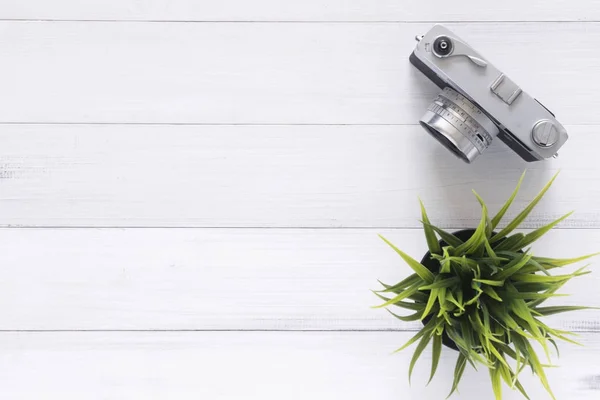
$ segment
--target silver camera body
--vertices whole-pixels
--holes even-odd
[[[485,151],[495,136],[499,138],[526,161],[537,161],[556,156],[558,149],[569,139],[566,130],[555,118],[554,114],[538,101],[526,93],[515,83],[451,31],[440,25],[436,25],[423,36],[417,36],[418,43],[410,58],[412,64],[443,90],[431,104],[420,123],[429,133],[460,158],[469,164]]]

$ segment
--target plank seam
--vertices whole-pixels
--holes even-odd
[[[0,122],[0,125],[17,125],[15,126],[29,125],[33,126],[42,125],[54,126],[63,125],[92,126],[313,126],[317,127],[324,126],[419,126],[419,123],[328,123],[290,123],[274,122],[252,123],[240,123],[188,122],[32,122],[8,121],[6,122]],[[588,124],[592,126],[600,125],[600,124]],[[571,124],[568,126],[577,126]]]
[[[283,333],[287,332],[294,333],[307,332],[305,333],[334,332],[357,333],[384,332],[418,332],[418,329],[326,329],[278,329],[273,329],[59,329],[35,330],[31,329],[15,330],[0,330],[0,334],[5,333],[99,333],[140,333],[145,332],[149,333],[190,332],[207,333],[230,332],[279,332]],[[572,329],[569,331],[577,333],[600,333],[600,329]]]
[[[23,225],[7,226],[0,226],[0,230],[28,230],[45,229],[66,230],[70,229],[109,230],[121,230],[126,229],[131,230],[136,229],[140,230],[147,229],[157,230],[158,229],[185,229],[208,230],[338,230],[342,231],[353,230],[361,231],[368,230],[384,230],[388,231],[399,230],[422,230],[420,226],[409,227],[411,226],[403,227],[354,227],[350,226],[346,227],[300,226],[279,227],[259,226],[124,226],[91,226],[65,225],[57,226],[47,225],[35,226]],[[556,226],[553,230],[567,230],[599,231],[600,227],[578,227],[568,226],[564,227]],[[442,226],[442,229],[449,230],[456,230],[465,229],[465,227],[448,227]],[[534,227],[527,227],[521,229],[528,230],[537,229]],[[478,221],[472,220],[475,224]]]
[[[16,121],[0,121],[0,126],[59,126],[63,125],[68,126],[252,126],[256,127],[267,126],[282,126],[286,127],[291,126],[323,127],[350,126],[350,127],[359,126],[369,127],[374,126],[387,126],[412,127],[421,126],[417,123],[296,123],[274,122],[262,122],[258,123],[244,122],[234,123],[236,122],[225,122],[221,123],[217,122],[126,122],[85,122],[81,121],[69,122],[38,122]],[[589,127],[600,126],[600,123],[570,123],[565,125],[568,127]]]
[[[0,22],[81,22],[104,23],[179,23],[188,24],[192,23],[213,24],[400,24],[413,24],[436,23],[448,24],[477,23],[528,24],[535,23],[566,24],[588,24],[599,23],[600,20],[434,20],[328,20],[320,20],[316,21],[308,20],[201,20],[149,19],[145,20],[141,19],[60,19],[46,18],[38,19],[16,18],[0,18]]]

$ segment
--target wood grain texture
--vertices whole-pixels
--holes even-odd
[[[521,21],[590,21],[600,19],[600,6],[596,1],[532,0],[526,3],[516,0],[482,3],[475,0],[465,0],[454,2],[449,6],[447,2],[440,0],[421,2],[412,2],[404,0],[314,0],[296,1],[264,0],[222,0],[216,1],[202,0],[55,0],[51,2],[35,0],[4,0],[0,12],[0,18],[7,19],[145,20],[210,21],[420,21],[475,20],[496,21],[500,20]]]
[[[0,280],[0,399],[366,399],[442,399],[449,392],[456,353],[444,349],[437,378],[426,388],[430,357],[426,350],[409,387],[406,377],[412,349],[394,356],[389,354],[412,336],[420,324],[401,324],[382,310],[374,310],[376,279],[394,283],[411,271],[376,235],[380,232],[417,259],[426,249],[418,225],[417,195],[426,202],[432,219],[444,227],[472,227],[479,215],[469,190],[475,188],[496,211],[525,167],[531,169],[515,209],[522,207],[559,168],[563,174],[524,226],[534,228],[574,208],[577,213],[534,247],[536,253],[551,256],[573,256],[597,251],[600,240],[600,191],[597,158],[600,113],[595,112],[599,90],[600,4],[596,1],[549,0],[488,2],[431,0],[419,3],[393,0],[219,1],[199,0],[5,0],[0,8]],[[557,114],[572,135],[557,161],[527,164],[498,142],[473,166],[462,164],[415,125],[438,90],[407,62],[416,36],[440,21],[457,21],[449,26]],[[547,371],[558,399],[592,400],[600,397],[600,310],[552,316],[550,325],[579,332],[584,348],[563,344],[558,368]],[[600,305],[598,270],[567,285],[560,304]],[[487,372],[468,369],[457,400],[492,398]],[[525,373],[522,380],[534,400],[549,398],[536,379]],[[516,393],[507,392],[504,400],[521,399]]]
[[[571,137],[556,160],[527,164],[498,140],[473,166],[463,163],[435,141],[419,126],[244,126],[4,125],[0,132],[0,224],[4,226],[183,227],[313,227],[334,228],[365,227],[420,227],[418,197],[423,199],[434,222],[445,227],[471,227],[476,225],[481,213],[471,189],[481,194],[493,212],[497,211],[512,191],[522,171],[529,170],[521,192],[508,216],[514,216],[531,200],[556,171],[562,171],[555,185],[525,223],[523,227],[537,227],[573,210],[577,212],[560,226],[566,228],[600,228],[600,189],[596,155],[600,142],[597,126],[568,126]]]
[[[427,249],[421,230],[382,230],[200,229],[3,229],[0,233],[0,263],[2,267],[0,286],[0,330],[366,330],[415,330],[421,325],[398,322],[384,310],[369,308],[381,302],[369,290],[380,288],[377,279],[394,284],[412,272],[395,253],[376,236],[381,233],[409,254],[420,259]],[[560,230],[547,235],[533,248],[534,254],[561,257],[577,256],[599,251],[600,230]],[[592,266],[593,274],[569,282],[562,291],[572,296],[554,300],[554,304],[581,305],[600,305],[600,298],[596,289],[600,284],[600,273]],[[576,331],[600,331],[600,311],[587,310],[548,318],[552,325]]]
[[[438,90],[407,61],[414,47],[414,35],[430,29],[431,23],[412,24],[254,23],[226,24],[67,22],[5,22],[0,22],[0,88],[0,122],[166,123],[265,124],[416,124]],[[600,113],[592,112],[600,87],[597,77],[600,57],[595,50],[600,44],[600,23],[457,23],[449,26],[554,112],[564,124],[600,124]]]
[[[450,390],[456,355],[454,351],[443,349],[437,374],[429,386],[425,387],[430,367],[430,350],[426,350],[417,364],[410,388],[406,377],[412,349],[393,355],[389,353],[410,338],[411,333],[299,333],[295,332],[265,333],[214,332],[210,333],[138,333],[0,333],[0,393],[3,397],[17,400],[47,398],[84,399],[277,399],[337,398],[363,400],[376,394],[378,399],[389,400],[401,398],[407,400],[444,399]],[[562,367],[547,369],[548,379],[558,399],[594,400],[598,398],[600,343],[598,335],[583,334],[580,339],[586,346],[561,345],[561,357],[555,361]],[[487,371],[482,368],[477,372],[467,365],[459,391],[452,399],[492,399],[492,392]],[[525,369],[520,378],[532,399],[541,400],[550,398],[535,378]],[[523,399],[505,387],[504,400]]]

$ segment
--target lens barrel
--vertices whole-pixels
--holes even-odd
[[[499,132],[498,127],[478,108],[470,101],[450,87],[446,87],[430,105],[420,123],[431,135],[458,157],[468,163],[472,162],[489,147],[493,139]]]

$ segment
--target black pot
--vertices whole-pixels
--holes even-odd
[[[436,260],[431,258],[431,253],[428,251],[420,262],[433,273],[438,273],[441,267],[440,263]],[[463,241],[468,240],[474,233],[476,229],[464,229],[451,233]],[[454,341],[447,336],[446,332],[443,332],[442,337],[442,344],[449,348],[457,351],[459,350],[457,346]],[[431,320],[432,316],[431,315],[423,319],[422,323],[425,325]],[[441,247],[448,246],[448,243],[442,240],[439,241]]]

